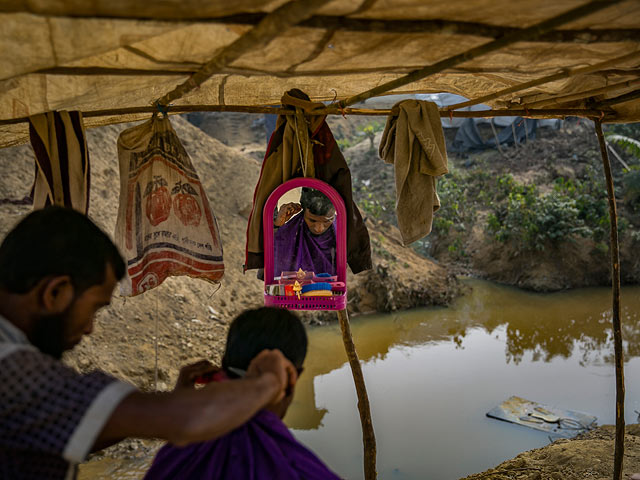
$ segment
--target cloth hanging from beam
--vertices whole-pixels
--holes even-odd
[[[86,214],[89,206],[90,180],[90,164],[82,113],[77,111],[53,111],[29,117],[29,132],[31,144],[35,153],[36,171],[35,179],[31,194],[34,209],[39,209],[49,205],[57,205],[73,208]]]
[[[149,121],[123,131],[118,138],[118,148],[121,184],[119,209],[115,235],[115,240],[126,260],[128,276],[121,288],[124,295],[137,295],[157,286],[170,276],[186,275],[212,282],[218,282],[224,274],[223,253],[217,222],[195,169],[187,153],[166,116],[159,118],[155,114]]]
[[[396,104],[391,111],[398,110],[398,116],[389,115],[379,148],[380,157],[386,162],[394,164],[396,191],[396,213],[403,243],[407,245],[427,235],[431,231],[433,214],[441,205],[437,194],[435,177],[448,173],[446,147],[437,105],[432,102],[413,100],[406,100]]]
[[[292,89],[281,98],[282,105],[297,108],[297,115],[282,115],[278,117],[276,129],[271,137],[254,194],[253,205],[247,228],[247,234],[245,270],[262,268],[264,264],[262,218],[263,208],[269,195],[281,184],[292,178],[304,176],[314,177],[329,184],[340,194],[344,201],[347,215],[347,261],[354,274],[372,268],[370,241],[368,232],[361,215],[352,198],[352,185],[350,171],[325,120],[323,115],[302,115],[302,112],[309,113],[314,109],[324,107],[323,103],[311,102],[308,96],[298,89]]]

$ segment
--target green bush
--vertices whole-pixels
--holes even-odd
[[[609,233],[609,215],[607,194],[601,174],[597,172],[595,168],[587,166],[584,180],[575,180],[560,178],[556,179],[554,187],[554,191],[567,196],[575,200],[575,205],[578,210],[580,219],[591,229],[593,237],[595,241],[600,241]]]
[[[473,202],[468,198],[467,191],[467,181],[453,169],[450,173],[442,177],[437,180],[437,189],[440,200],[441,206],[438,211],[434,214],[433,223],[433,229],[434,233],[440,236],[447,236],[452,228],[457,231],[465,231],[468,226],[474,221],[475,215],[475,210],[473,206]]]
[[[540,195],[535,185],[522,185],[510,180],[506,176],[498,179],[499,186],[510,186],[511,190],[502,201],[494,204],[493,211],[489,214],[487,227],[497,240],[503,242],[509,241],[518,246],[520,251],[531,250],[543,250],[548,243],[557,243],[571,239],[576,235],[585,236],[591,236],[593,232],[581,217],[581,213],[576,200],[559,190],[555,190],[546,195]]]

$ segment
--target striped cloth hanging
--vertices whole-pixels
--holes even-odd
[[[35,210],[50,205],[59,205],[73,208],[86,214],[89,206],[90,174],[89,155],[86,142],[85,131],[81,112],[53,111],[29,117],[29,133],[36,160],[36,175],[31,194]]]

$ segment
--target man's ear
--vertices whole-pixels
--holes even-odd
[[[62,313],[72,304],[74,297],[75,290],[71,281],[70,275],[54,276],[44,280],[43,283],[40,298],[42,307],[47,313],[54,314]]]

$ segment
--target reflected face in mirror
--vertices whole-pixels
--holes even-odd
[[[321,235],[330,228],[333,223],[336,217],[336,213],[332,206],[330,211],[325,215],[316,215],[312,213],[309,209],[304,209],[304,219],[307,226],[313,235]]]
[[[328,197],[320,191],[312,188],[304,187],[296,191],[287,192],[280,200],[280,205],[274,213],[274,273],[277,277],[283,272],[294,272],[300,269],[307,272],[336,274],[336,208]]]

